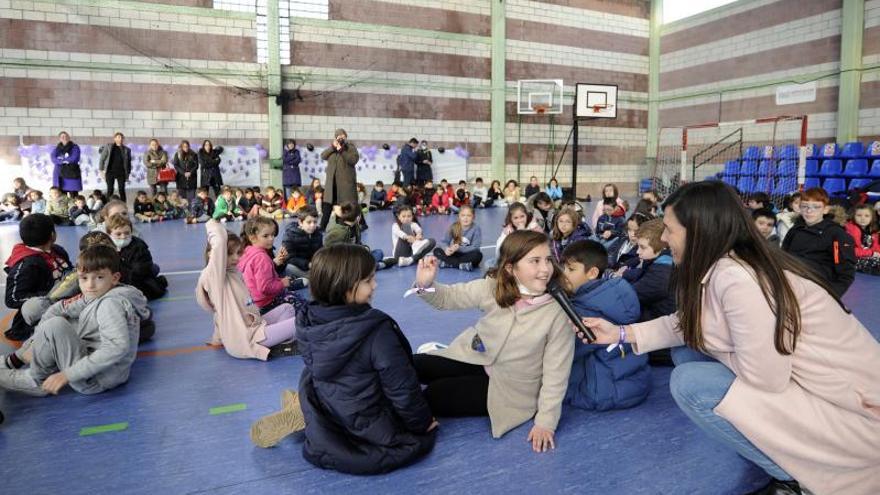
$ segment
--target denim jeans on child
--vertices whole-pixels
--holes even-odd
[[[702,430],[712,438],[733,449],[740,455],[758,466],[774,478],[781,480],[789,480],[793,478],[752,444],[748,439],[726,420],[714,413],[714,409],[722,400],[733,383],[735,376],[727,367],[711,357],[682,345],[671,350],[671,355],[675,366],[670,379],[670,390],[675,401],[682,411]]]

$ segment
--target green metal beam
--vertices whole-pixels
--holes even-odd
[[[660,63],[660,44],[662,20],[663,0],[652,0],[651,5],[649,31],[649,59],[648,115],[646,157],[650,160],[656,158],[657,150],[657,140],[659,132],[659,85]]]
[[[490,128],[491,150],[491,178],[503,181],[506,176],[505,146],[506,78],[506,8],[503,0],[491,0],[491,123]]]
[[[837,142],[842,143],[858,140],[859,129],[860,87],[861,81],[865,0],[844,0],[842,8],[842,21],[839,92],[838,103],[838,111]]]
[[[266,101],[268,108],[268,129],[269,145],[268,149],[269,161],[269,183],[276,184],[281,184],[281,163],[283,143],[282,132],[282,109],[276,97],[281,92],[280,30],[279,7],[279,0],[267,0],[268,63],[267,68],[268,95]]]

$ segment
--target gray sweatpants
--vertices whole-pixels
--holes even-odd
[[[90,353],[80,338],[73,323],[62,317],[54,317],[47,320],[43,320],[37,328],[32,338],[33,359],[30,366],[30,374],[40,385],[47,378],[53,374],[65,370]],[[71,381],[70,386],[76,391],[83,394],[96,394],[106,390],[92,377],[82,381]]]

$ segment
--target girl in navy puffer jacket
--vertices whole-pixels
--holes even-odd
[[[310,273],[310,288],[313,300],[296,316],[297,336],[305,367],[300,379],[298,396],[288,391],[284,411],[260,420],[252,430],[252,437],[259,446],[271,446],[305,424],[304,459],[319,467],[354,474],[384,473],[414,462],[428,453],[434,446],[436,423],[424,397],[414,368],[411,348],[394,319],[369,305],[375,286],[375,262],[369,252],[356,245],[338,244],[321,249],[313,258]]]

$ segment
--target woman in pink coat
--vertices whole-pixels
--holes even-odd
[[[863,495],[880,493],[880,344],[840,301],[828,285],[799,261],[764,241],[741,204],[734,190],[721,182],[703,182],[684,185],[666,201],[663,240],[669,243],[677,269],[677,313],[644,323],[618,327],[600,319],[584,319],[585,324],[594,329],[601,343],[630,342],[637,353],[678,346],[672,351],[676,367],[670,379],[671,394],[680,408],[704,432],[765,470],[773,479],[756,494],[801,494],[801,485],[817,495],[832,494]]]

